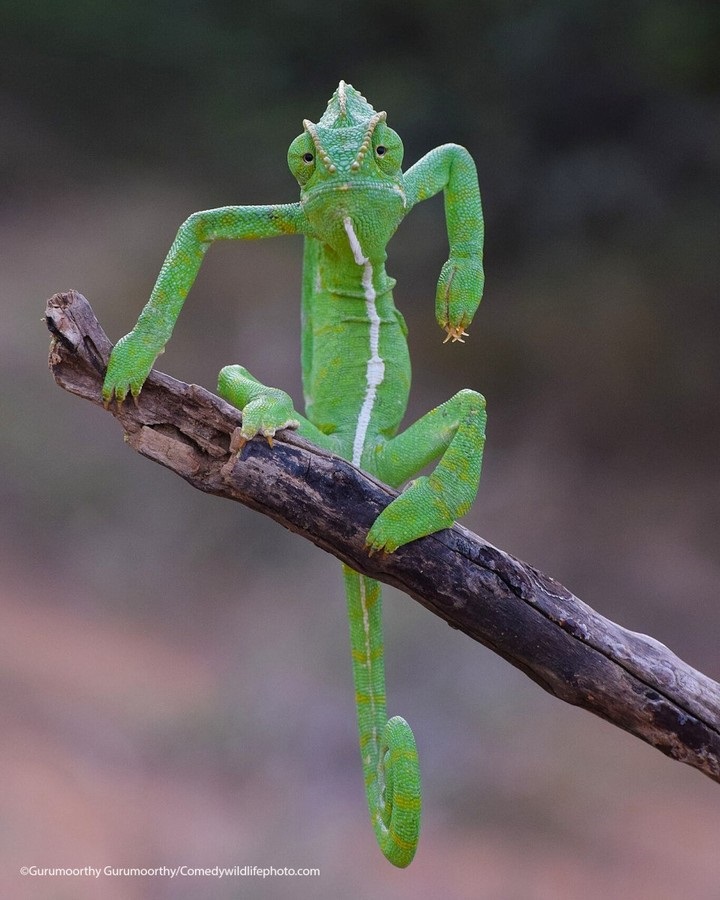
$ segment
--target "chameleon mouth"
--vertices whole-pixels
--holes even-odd
[[[353,179],[313,188],[304,193],[304,200],[310,200],[317,196],[322,196],[328,194],[343,194],[353,192],[359,189],[376,193],[393,195],[401,198],[404,207],[406,204],[406,194],[398,184],[385,184],[370,180]]]

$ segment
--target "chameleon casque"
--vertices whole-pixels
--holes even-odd
[[[419,202],[443,191],[450,253],[440,275],[436,297],[436,319],[450,341],[462,341],[483,294],[483,218],[475,165],[466,149],[449,143],[433,150],[402,174],[402,140],[386,123],[386,112],[376,112],[358,91],[341,81],[318,124],[305,120],[302,133],[289,145],[288,164],[300,187],[300,202],[280,205],[230,206],[192,214],[182,225],[162,267],[149,300],[132,331],[118,342],[112,353],[103,387],[104,404],[138,396],[157,356],[162,352],[208,248],[215,241],[299,234],[305,237],[302,295],[302,373],[306,416],[299,415],[286,392],[260,384],[242,365],[224,367],[219,376],[218,393],[243,412],[242,424],[234,449],[260,434],[271,443],[277,430],[294,427],[303,437],[359,466],[394,487],[400,487],[432,461],[439,460],[431,475],[416,478],[380,514],[367,534],[367,550],[391,552],[413,540],[448,527],[468,510],[476,495],[481,471],[486,416],[483,396],[465,389],[398,434],[408,399],[411,374],[404,319],[392,302],[393,279],[385,273],[386,246],[404,217]],[[368,805],[377,840],[385,856],[396,866],[407,866],[414,856],[420,828],[421,794],[419,766],[413,733],[404,718],[386,718],[380,585],[344,565],[360,745]]]

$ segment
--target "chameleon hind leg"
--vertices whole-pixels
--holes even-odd
[[[378,582],[361,575],[348,567],[343,566],[349,618],[352,659],[359,736],[367,801],[372,823],[379,846],[388,860],[398,867],[407,867],[414,857],[419,835],[421,812],[421,787],[418,757],[413,733],[406,721],[397,715],[387,721],[383,651],[381,590]]]
[[[471,390],[462,390],[440,406],[432,410],[400,434],[378,446],[373,468],[374,473],[392,486],[398,486],[434,460],[440,458],[437,466],[430,475],[417,478],[379,515],[368,533],[367,544],[371,551],[392,551],[413,540],[451,526],[456,519],[467,512],[475,498],[480,478],[485,436],[486,415],[483,395]]]
[[[325,449],[333,449],[333,441],[308,420],[294,409],[291,397],[281,389],[264,386],[241,365],[231,365],[223,368],[218,376],[218,395],[243,412],[243,418],[240,430],[241,445],[258,434],[265,436],[271,444],[276,431],[286,428],[297,429],[300,434]]]

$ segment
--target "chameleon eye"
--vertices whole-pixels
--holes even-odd
[[[387,148],[383,145],[378,145],[376,148],[376,154],[379,156],[383,156],[386,152]]]
[[[303,156],[302,158],[305,163],[312,163],[314,160],[314,155],[310,152],[306,152]]]

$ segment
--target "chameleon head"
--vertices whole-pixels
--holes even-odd
[[[305,119],[303,132],[291,144],[288,153],[288,163],[301,188],[301,200],[308,218],[318,229],[320,237],[327,237],[322,226],[337,225],[348,215],[355,221],[356,214],[377,219],[372,210],[385,221],[396,221],[385,242],[404,215],[406,202],[401,168],[403,153],[402,141],[395,131],[386,125],[386,112],[376,112],[363,96],[342,80],[317,124]]]

